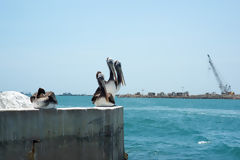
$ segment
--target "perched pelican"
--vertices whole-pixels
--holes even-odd
[[[98,82],[99,86],[94,94],[92,98],[92,103],[96,105],[95,106],[99,107],[103,107],[114,106],[115,104],[114,98],[112,94],[107,92],[106,88],[106,84],[104,83],[106,83],[104,79],[104,75],[100,72],[97,72],[96,77],[96,78]]]
[[[51,92],[45,92],[45,90],[41,88],[40,89],[39,87],[38,92],[34,93],[30,98],[30,101],[34,104],[34,108],[40,108],[44,109],[55,108],[55,107],[58,103],[56,97],[54,93],[50,91]]]
[[[110,74],[109,79],[109,80],[104,83],[106,83],[106,87],[107,93],[111,93],[114,98],[117,91],[117,79],[114,66],[114,62],[113,59],[112,59],[108,57],[106,61],[109,69]]]
[[[35,151],[35,143],[39,143],[41,141],[39,140],[32,140],[32,149],[28,154],[28,159],[30,160],[34,160],[36,158]]]
[[[117,59],[114,63],[114,66],[117,73],[117,87],[116,92],[118,92],[120,90],[121,86],[121,85],[125,85],[126,86],[125,80],[124,77],[122,70],[121,64]]]

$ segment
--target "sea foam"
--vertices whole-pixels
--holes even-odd
[[[199,141],[198,144],[204,144],[211,143],[209,141]]]

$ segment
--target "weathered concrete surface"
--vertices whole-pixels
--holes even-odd
[[[32,139],[38,139],[42,142],[35,144],[35,160],[112,160],[123,160],[124,144],[123,117],[123,107],[110,107],[108,108],[68,108],[52,110],[37,110],[33,109],[23,110],[0,110],[0,160],[26,160],[28,154],[31,150],[32,146]]]

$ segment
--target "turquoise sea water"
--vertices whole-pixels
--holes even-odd
[[[116,104],[124,106],[124,115],[125,149],[129,156],[129,160],[178,160],[231,160],[240,159],[240,100],[224,100],[182,99],[160,99],[138,98],[116,98]],[[90,96],[80,97],[82,96],[62,97],[58,97],[59,107],[71,107],[92,106]]]

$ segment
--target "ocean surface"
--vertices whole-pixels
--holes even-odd
[[[240,100],[226,100],[183,99],[137,98],[116,98],[116,104],[119,105],[124,106],[124,114],[125,150],[129,156],[129,160],[240,160]],[[87,107],[92,106],[90,96],[58,96],[59,107]]]

